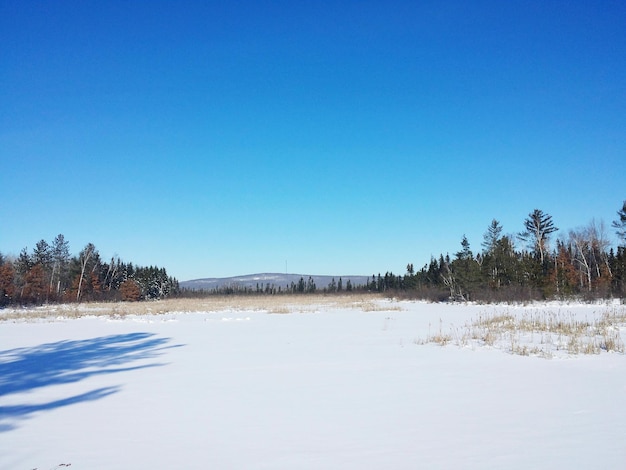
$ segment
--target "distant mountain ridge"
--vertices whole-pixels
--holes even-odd
[[[259,273],[246,275],[220,278],[203,278],[179,282],[181,288],[196,290],[209,290],[220,289],[225,287],[256,288],[257,285],[264,287],[268,285],[282,288],[289,287],[293,283],[297,285],[300,279],[303,278],[305,282],[312,278],[318,290],[319,289],[327,288],[334,278],[336,284],[341,277],[344,290],[349,279],[353,287],[364,285],[370,280],[370,276],[354,275],[316,275],[273,273]]]

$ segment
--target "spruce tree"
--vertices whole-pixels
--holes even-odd
[[[500,239],[503,228],[501,224],[494,218],[491,223],[484,235],[482,245],[484,249],[484,254],[491,254],[496,249],[497,243]]]
[[[617,212],[619,219],[612,222],[612,227],[616,229],[616,233],[621,240],[622,246],[626,246],[626,201],[625,199],[622,209]]]
[[[60,234],[55,237],[51,247],[52,271],[50,279],[50,288],[51,292],[55,292],[58,297],[67,286],[69,273],[68,270],[70,258],[69,247],[69,243],[65,240],[64,235]]]

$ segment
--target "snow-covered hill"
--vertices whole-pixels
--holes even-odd
[[[206,278],[184,281],[180,282],[180,287],[195,290],[211,290],[226,287],[241,287],[256,288],[257,284],[260,287],[267,285],[284,288],[289,286],[293,283],[297,285],[301,277],[306,283],[310,276],[315,283],[317,289],[322,289],[328,286],[334,278],[336,284],[341,278],[344,289],[349,279],[353,286],[364,285],[371,279],[369,276],[353,275],[334,276],[328,275],[314,275],[275,273],[260,273],[239,276],[220,278]]]

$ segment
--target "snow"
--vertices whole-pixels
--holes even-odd
[[[124,468],[143,469],[177,468],[194,469],[445,469],[450,468],[485,469],[626,468],[626,356],[614,351],[591,355],[554,354],[548,358],[512,354],[504,342],[488,346],[479,341],[451,342],[444,347],[426,340],[438,330],[457,330],[482,315],[547,311],[587,319],[621,306],[548,304],[516,307],[378,301],[378,311],[318,306],[315,311],[274,314],[256,310],[236,310],[123,317],[91,316],[71,319],[60,314],[56,319],[0,321],[0,469],[51,469],[71,465],[72,470]]]

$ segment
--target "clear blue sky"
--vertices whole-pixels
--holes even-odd
[[[561,235],[594,219],[605,221],[612,240],[616,241],[610,225],[626,196],[626,3],[619,1],[275,1],[0,1],[0,252],[12,255],[63,232],[74,255],[92,241],[105,259],[118,254],[124,261],[164,267],[180,280],[261,272],[291,272],[313,274],[403,273],[409,261],[419,268],[435,254],[458,251],[464,233],[477,253],[488,224],[496,217],[510,234],[522,231],[524,218],[536,207],[551,215]]]

